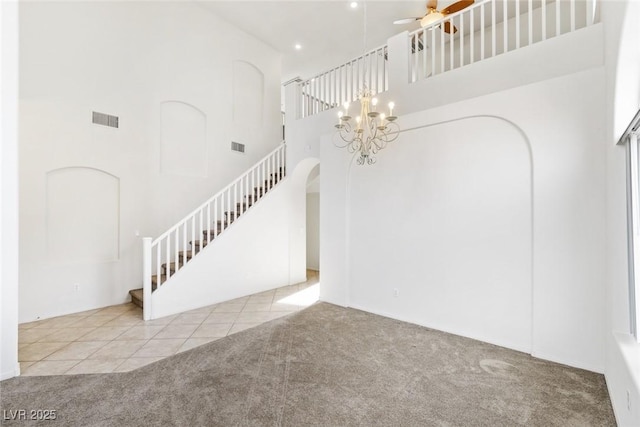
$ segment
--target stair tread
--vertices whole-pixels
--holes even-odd
[[[151,276],[152,288],[153,289],[155,290],[155,288],[153,288],[154,284],[156,287],[158,283],[158,276],[156,275]],[[167,279],[167,277],[165,274],[161,274],[163,275],[160,275],[160,284],[164,283]]]
[[[185,263],[181,262],[176,263],[174,260],[174,262],[170,262],[169,264],[171,267],[175,267],[177,263],[178,264],[181,266]],[[163,268],[166,268],[167,264],[168,263],[165,263],[161,265]]]
[[[143,290],[144,289],[140,288],[138,289],[130,290],[129,293],[130,294],[132,303],[140,307],[141,308],[143,308]]]

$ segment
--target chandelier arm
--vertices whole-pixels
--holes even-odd
[[[387,142],[391,142],[395,141],[398,137],[400,133],[400,129],[399,125],[395,122],[391,122],[386,125],[389,129],[389,131],[385,132],[386,140]]]
[[[344,148],[353,143],[354,136],[352,134],[352,127],[349,122],[345,122],[342,127],[338,128],[338,132],[336,134],[346,144],[343,144],[339,141],[334,138],[334,145],[339,148]]]
[[[386,148],[387,143],[388,142],[383,139],[379,138],[372,140],[372,151],[374,154],[383,149]]]
[[[347,146],[348,152],[351,153],[358,152],[356,151],[361,151],[363,146],[363,142],[361,138],[359,137],[354,137],[354,138]]]

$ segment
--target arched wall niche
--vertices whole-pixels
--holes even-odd
[[[517,126],[499,117],[479,116],[462,118],[404,130],[397,142],[378,153],[378,162],[372,166],[352,166],[349,171],[347,205],[349,301],[352,306],[405,319],[424,325],[528,352],[532,350],[533,244],[533,185],[531,149],[527,138]]]
[[[66,167],[46,172],[46,224],[48,257],[51,262],[64,264],[75,263],[112,262],[119,260],[120,196],[120,178],[102,170],[88,167]]]
[[[203,111],[188,103],[174,100],[161,102],[160,163],[161,174],[194,177],[207,177],[207,159],[208,155],[207,144],[207,116]]]
[[[250,126],[263,125],[264,109],[264,74],[258,67],[251,63],[243,60],[234,60],[232,65],[233,69],[233,123]]]

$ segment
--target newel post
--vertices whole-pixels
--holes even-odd
[[[387,47],[388,51],[388,67],[389,89],[396,93],[409,84],[410,78],[410,68],[409,33],[405,31],[388,39]]]
[[[143,244],[143,319],[146,321],[151,319],[152,291],[151,274],[152,276],[152,238],[148,237],[142,238]]]
[[[306,147],[305,141],[301,134],[300,122],[298,121],[302,116],[302,95],[300,87],[300,78],[295,78],[284,84],[285,98],[285,141],[289,141],[289,148],[286,152],[286,165],[293,165],[295,161],[305,156],[304,148]]]

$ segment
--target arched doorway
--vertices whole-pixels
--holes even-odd
[[[291,283],[306,281],[309,267],[312,275],[320,269],[319,250],[319,203],[320,175],[319,158],[307,158],[298,162],[290,176],[292,189],[292,209],[290,217],[291,230],[290,237],[291,258],[290,269],[290,277]],[[311,211],[307,212],[310,206]]]
[[[320,263],[320,166],[318,163],[311,171],[307,177],[306,190],[306,265],[308,281],[313,277],[319,279]]]

